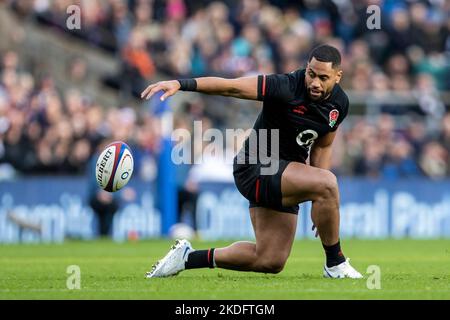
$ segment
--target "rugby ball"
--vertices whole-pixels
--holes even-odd
[[[130,179],[133,172],[133,157],[130,148],[123,142],[117,141],[108,145],[101,153],[97,161],[95,174],[98,185],[104,190],[110,192],[118,191],[126,185]]]

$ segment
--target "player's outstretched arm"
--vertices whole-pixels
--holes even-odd
[[[141,98],[145,99],[149,99],[156,93],[160,91],[164,91],[164,94],[159,98],[163,101],[168,97],[173,95],[180,90],[185,91],[195,91],[212,95],[216,95],[229,96],[244,99],[257,100],[258,76],[251,76],[232,79],[228,79],[216,77],[204,77],[193,79],[162,81],[148,86],[141,94]]]

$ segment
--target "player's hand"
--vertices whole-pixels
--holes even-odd
[[[147,100],[151,98],[154,94],[162,90],[165,93],[161,96],[160,100],[163,101],[167,98],[175,94],[180,88],[180,83],[176,80],[171,80],[169,81],[161,81],[154,84],[148,86],[141,94],[141,98]]]

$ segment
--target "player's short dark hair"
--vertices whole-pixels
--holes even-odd
[[[311,52],[308,61],[309,62],[311,61],[313,57],[317,60],[323,62],[331,62],[333,68],[339,67],[341,63],[341,57],[340,53],[335,47],[328,45],[322,45],[315,47]]]

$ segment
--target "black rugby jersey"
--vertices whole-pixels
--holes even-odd
[[[305,80],[305,69],[286,74],[258,75],[258,100],[263,101],[263,108],[256,121],[253,128],[256,133],[261,129],[267,129],[267,138],[263,135],[257,134],[257,144],[252,143],[249,148],[250,137],[246,141],[243,149],[247,162],[249,154],[257,157],[258,164],[261,154],[271,158],[271,141],[270,129],[279,129],[279,158],[292,161],[305,162],[309,154],[309,150],[315,139],[319,138],[336,129],[348,113],[349,102],[347,95],[337,83],[328,98],[321,101],[313,101],[308,98]],[[268,143],[261,143],[264,139]],[[274,154],[272,158],[278,158]],[[251,147],[256,144],[256,148]]]

